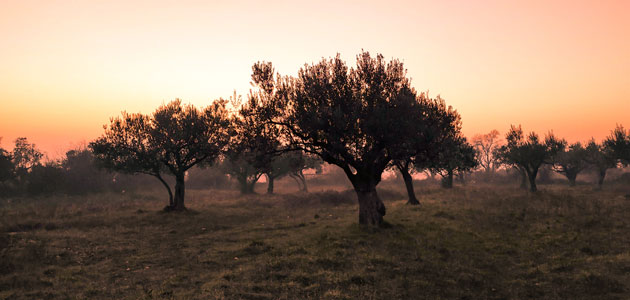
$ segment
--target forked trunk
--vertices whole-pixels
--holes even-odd
[[[530,190],[531,192],[535,192],[537,191],[536,180],[537,174],[537,170],[533,171],[528,171],[527,173],[529,181],[530,186]]]
[[[417,199],[415,193],[413,185],[413,179],[407,168],[400,168],[401,167],[398,168],[402,175],[406,188],[408,195],[408,200],[407,204],[414,205],[419,205],[420,203]]]
[[[526,171],[522,168],[521,169],[520,167],[516,169],[520,172],[519,173],[521,178],[520,188],[525,190],[527,189],[527,185],[528,179]]]
[[[174,205],[173,198],[173,194],[171,189],[168,183],[163,179],[159,173],[156,175],[154,175],[165,187],[169,195],[169,203],[168,207],[173,207]]]

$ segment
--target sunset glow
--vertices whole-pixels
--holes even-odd
[[[11,149],[14,138],[24,136],[53,158],[61,156],[66,150],[98,137],[109,119],[123,111],[149,113],[163,103],[177,98],[204,107],[214,99],[230,97],[234,91],[245,96],[248,92],[252,64],[261,60],[273,62],[277,71],[284,75],[295,75],[301,66],[340,53],[350,66],[361,49],[403,60],[415,89],[440,95],[462,115],[464,133],[468,136],[496,129],[503,135],[511,124],[521,124],[525,130],[543,134],[550,130],[571,142],[605,138],[618,123],[630,127],[630,1],[378,1],[253,1],[249,2],[215,1],[9,1],[0,2],[0,125],[1,147]]]

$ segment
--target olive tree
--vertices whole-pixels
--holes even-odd
[[[453,175],[457,173],[461,175],[465,172],[469,171],[477,167],[477,153],[473,146],[467,142],[467,139],[461,135],[456,135],[450,137],[440,145],[437,158],[428,162],[428,166],[432,172],[440,174],[442,177],[442,186],[445,188],[453,188]]]
[[[493,174],[497,168],[500,163],[498,159],[495,154],[496,150],[500,147],[499,131],[495,130],[491,130],[488,134],[478,134],[473,137],[471,141],[475,148],[478,154],[477,158],[479,166],[483,169],[486,174]]]
[[[421,112],[416,100],[416,93],[411,87],[402,63],[396,59],[386,62],[382,55],[372,56],[366,51],[357,56],[355,67],[349,68],[339,56],[304,66],[299,70],[297,77],[287,77],[275,76],[271,63],[258,63],[254,65],[252,78],[259,88],[253,99],[258,102],[258,111],[266,122],[280,129],[284,145],[289,149],[299,149],[318,156],[325,162],[339,166],[352,183],[359,202],[359,223],[376,226],[382,224],[386,209],[375,189],[384,171],[394,159],[404,158],[400,149],[412,141],[418,127],[414,122]]]
[[[577,142],[566,147],[561,147],[556,155],[552,156],[553,163],[552,167],[555,172],[562,174],[568,179],[570,186],[575,186],[577,175],[585,169],[588,165],[586,160],[587,152],[581,143]]]
[[[604,143],[600,144],[596,143],[595,140],[591,140],[586,147],[585,150],[586,151],[585,160],[596,172],[598,176],[598,188],[601,189],[608,169],[617,168],[617,160],[612,152],[609,148],[604,145]]]
[[[618,125],[604,141],[604,146],[609,149],[612,155],[617,159],[624,165],[630,165],[630,130],[626,131],[622,125]]]
[[[226,109],[226,101],[219,99],[203,110],[198,109],[192,105],[184,105],[178,99],[160,107],[150,115],[122,113],[122,117],[118,117],[111,119],[110,125],[104,127],[105,131],[101,137],[90,143],[90,148],[101,165],[109,169],[129,173],[142,173],[154,176],[160,180],[169,192],[169,204],[164,210],[185,210],[184,200],[185,194],[185,175],[187,170],[202,162],[215,160],[223,150],[229,141],[230,133],[228,113]],[[160,174],[169,173],[175,177],[175,184],[174,193]]]
[[[250,97],[244,104],[241,97],[233,96],[231,102],[236,111],[232,116],[232,120],[233,136],[224,156],[223,168],[226,173],[237,180],[242,194],[249,194],[254,193],[254,188],[256,183],[263,174],[270,174],[275,177],[275,171],[272,165],[275,157],[279,152],[280,143],[277,138],[278,132],[276,128],[267,124],[259,119],[259,115],[254,111],[256,103]]]
[[[416,197],[413,185],[412,173],[418,171],[428,169],[436,162],[440,159],[440,155],[441,149],[448,148],[450,137],[460,134],[461,126],[461,117],[451,106],[447,106],[444,100],[439,96],[433,99],[428,97],[428,93],[422,93],[417,97],[418,111],[418,115],[414,116],[412,125],[417,127],[413,136],[409,137],[409,141],[398,148],[396,156],[401,158],[392,160],[392,166],[400,172],[403,178],[406,188],[408,196],[408,204],[413,205],[419,205],[420,203]]]
[[[525,138],[520,124],[518,127],[512,126],[506,135],[507,144],[500,147],[497,152],[501,159],[505,164],[516,166],[517,168],[525,173],[529,182],[530,191],[534,192],[537,191],[536,182],[536,178],[540,167],[544,164],[553,164],[552,159],[557,152],[565,146],[563,141],[559,140],[550,132],[543,142],[536,133],[532,132]]]

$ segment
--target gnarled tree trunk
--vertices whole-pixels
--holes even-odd
[[[175,194],[174,195],[173,204],[170,208],[170,210],[177,211],[181,211],[186,210],[186,208],[184,204],[185,192],[185,177],[184,173],[179,173],[181,174],[176,174]]]
[[[374,226],[378,226],[382,224],[383,220],[383,216],[385,215],[386,211],[384,204],[378,196],[375,187],[370,187],[366,186],[366,187],[355,191],[357,194],[359,205],[359,224],[369,225]]]

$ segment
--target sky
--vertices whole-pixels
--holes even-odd
[[[150,113],[160,105],[176,98],[203,108],[217,98],[248,94],[252,63],[269,60],[282,75],[296,75],[300,67],[339,54],[350,65],[354,65],[356,55],[363,50],[402,60],[415,88],[443,98],[461,113],[464,134],[468,136],[497,129],[503,134],[514,124],[543,135],[550,130],[571,142],[605,138],[618,123],[630,128],[630,1],[341,1],[64,1],[0,0],[0,125],[1,147],[11,150],[14,138],[26,137],[52,158],[60,157],[69,149],[81,146],[102,134],[103,126],[122,111]]]

